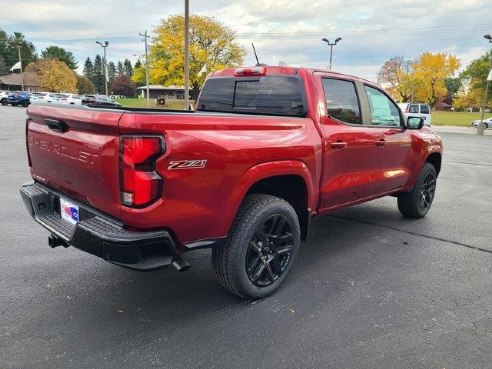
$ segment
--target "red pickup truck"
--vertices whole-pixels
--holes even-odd
[[[288,67],[257,66],[217,71],[208,76],[196,104],[196,111],[156,111],[124,108],[104,109],[81,106],[67,107],[31,104],[27,110],[26,137],[29,164],[34,182],[22,186],[20,192],[31,215],[50,232],[49,246],[74,246],[115,264],[137,270],[155,270],[172,264],[180,271],[190,267],[181,254],[195,249],[212,248],[213,267],[219,282],[229,291],[244,298],[261,298],[274,292],[284,280],[296,257],[301,241],[307,239],[309,220],[314,216],[388,195],[396,196],[399,210],[406,217],[419,218],[425,216],[431,206],[441,165],[442,146],[440,138],[417,117],[405,118],[395,102],[378,86],[366,80],[324,70]]]

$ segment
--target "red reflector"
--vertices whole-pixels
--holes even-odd
[[[158,158],[163,152],[163,146],[161,137],[122,137],[121,142],[122,149],[120,162],[121,180],[121,200],[124,205],[131,206],[143,206],[148,205],[158,198],[161,186],[161,178],[155,171],[155,163]]]

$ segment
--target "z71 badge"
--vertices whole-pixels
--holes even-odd
[[[203,168],[206,166],[207,160],[179,160],[175,161],[171,161],[169,164],[168,168],[169,170],[180,169],[188,169]]]

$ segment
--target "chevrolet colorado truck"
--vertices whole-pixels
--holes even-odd
[[[156,111],[142,109],[74,107],[34,104],[27,109],[26,140],[28,160],[33,180],[19,189],[30,215],[50,232],[49,246],[73,246],[118,265],[136,270],[153,270],[172,265],[182,271],[189,267],[182,254],[198,249],[211,248],[213,268],[220,284],[230,292],[247,299],[261,298],[272,293],[282,284],[294,262],[302,240],[307,239],[309,223],[312,217],[388,195],[396,196],[399,210],[406,217],[423,218],[431,207],[441,166],[442,140],[418,117],[405,117],[394,101],[377,85],[362,79],[325,70],[288,67],[256,66],[217,71],[208,76],[197,101],[195,111]]]

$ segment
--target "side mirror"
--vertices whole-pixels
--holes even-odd
[[[424,119],[420,117],[408,117],[407,119],[407,123],[406,125],[408,129],[412,129],[419,130],[424,126]]]

